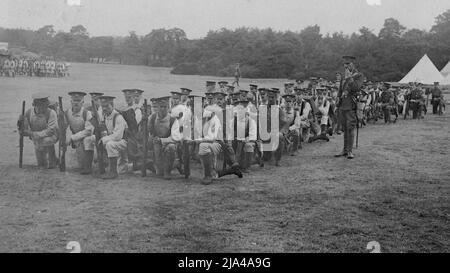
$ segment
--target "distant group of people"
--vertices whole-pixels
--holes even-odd
[[[421,85],[412,84],[404,92],[387,83],[368,83],[362,74],[355,68],[353,56],[344,56],[344,73],[337,73],[337,80],[329,81],[318,78],[285,83],[284,89],[262,87],[252,83],[248,89],[239,89],[225,81],[207,81],[204,96],[192,95],[190,88],[182,88],[178,91],[171,91],[171,95],[151,99],[149,104],[142,98],[144,91],[139,89],[122,90],[127,108],[119,110],[115,107],[115,97],[96,92],[89,93],[91,103],[86,106],[85,99],[89,94],[79,91],[69,93],[71,100],[70,108],[63,111],[57,104],[51,102],[47,94],[40,93],[33,95],[33,106],[19,120],[19,132],[33,140],[38,165],[42,167],[55,168],[58,162],[54,146],[62,136],[68,135],[64,145],[76,149],[81,174],[86,175],[93,173],[93,162],[97,162],[103,179],[114,179],[127,172],[151,170],[156,176],[170,180],[174,169],[188,179],[192,160],[202,164],[203,184],[211,184],[213,180],[228,175],[235,175],[241,178],[250,171],[252,165],[264,166],[266,161],[280,167],[282,156],[296,156],[304,144],[319,141],[329,142],[329,136],[344,133],[343,150],[334,157],[354,158],[353,150],[356,130],[376,115],[384,115],[385,122],[390,122],[391,113],[418,111],[414,103],[417,99],[422,108],[423,98],[416,98],[416,90],[421,90]],[[443,96],[436,84],[432,92],[434,106]],[[108,165],[110,170],[103,169],[100,164]]]
[[[435,82],[433,86],[426,86],[420,83],[411,82],[407,85],[403,85],[395,83],[380,83],[376,84],[370,83],[365,86],[361,93],[358,106],[358,111],[362,127],[369,121],[376,122],[384,119],[385,123],[395,123],[400,115],[405,119],[411,116],[414,119],[422,119],[427,112],[427,107],[430,101],[433,109],[433,114],[442,115],[445,111],[445,101],[443,93],[439,86],[439,82]],[[391,118],[395,115],[395,119]]]
[[[65,77],[69,75],[69,65],[64,62],[60,62],[52,60],[44,59],[32,59],[28,58],[12,57],[10,56],[6,58],[0,58],[0,76],[7,77],[25,76],[34,77]]]

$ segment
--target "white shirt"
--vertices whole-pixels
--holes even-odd
[[[302,103],[304,104],[303,114],[300,113],[300,117],[301,121],[305,121],[309,119],[309,115],[311,111],[311,108],[310,104],[306,101],[302,99]],[[301,106],[300,104],[300,110],[298,111],[301,111]]]
[[[257,127],[256,122],[254,119],[250,118],[243,119],[239,119],[239,115],[237,119],[236,117],[237,122],[237,126],[236,127],[238,131],[234,133],[237,135],[236,140],[243,141],[256,141],[257,139]],[[249,136],[245,138],[246,123],[246,119],[248,120],[249,124]],[[232,125],[234,129],[234,121],[235,119],[232,120],[233,125]],[[240,133],[239,130],[244,130]],[[244,133],[244,135],[243,136],[240,134]],[[240,129],[237,128],[242,128]]]
[[[221,131],[221,125],[220,121],[216,115],[214,115],[211,119],[204,124],[203,129],[204,135],[203,139],[209,141],[214,141],[218,139],[219,131]]]
[[[109,116],[105,116],[105,122],[107,130],[107,136],[103,137],[103,144],[105,144],[110,141],[114,141],[117,142],[123,139],[125,129],[127,128],[127,124],[124,118],[115,110],[113,110],[111,114]],[[114,120],[113,122],[113,119],[115,115],[115,126],[113,127]]]

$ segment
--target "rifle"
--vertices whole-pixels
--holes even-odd
[[[147,99],[144,100],[143,109],[142,121],[144,135],[143,138],[143,156],[141,170],[142,177],[146,177],[147,173],[147,166],[148,146],[148,112]]]
[[[67,150],[66,143],[66,132],[65,127],[64,112],[62,102],[62,97],[58,97],[59,105],[58,125],[59,127],[59,144],[60,170],[61,172],[65,172],[66,169],[65,154]]]
[[[100,124],[100,119],[98,114],[98,110],[95,104],[94,100],[91,101],[93,119],[95,119],[95,122],[90,122],[94,125],[95,140],[97,152],[97,157],[100,174],[104,174],[105,172],[104,157],[104,149],[102,145],[98,143],[102,137],[101,133]]]
[[[19,168],[22,168],[23,164],[23,157],[24,141],[24,137],[23,133],[24,127],[25,109],[25,101],[23,101],[22,106],[22,118],[19,122],[18,127],[20,137],[19,140],[19,150],[20,148],[19,155]]]

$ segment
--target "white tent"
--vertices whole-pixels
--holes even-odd
[[[446,76],[450,75],[450,60],[445,67],[441,70],[441,74],[445,77],[448,77]]]
[[[432,84],[435,82],[442,82],[444,78],[437,68],[435,66],[427,55],[424,55],[418,63],[414,67],[399,83],[405,84],[411,82],[419,82],[423,84]]]
[[[444,86],[449,85],[450,85],[450,72],[442,81],[440,84],[441,85],[446,85]]]

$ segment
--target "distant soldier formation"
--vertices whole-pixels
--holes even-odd
[[[39,77],[52,77],[57,78],[69,76],[69,66],[67,63],[46,59],[35,59],[5,56],[4,58],[0,58],[0,77],[14,77],[18,76]]]
[[[419,83],[412,83],[407,86],[387,83],[374,83],[367,81],[354,64],[355,56],[344,56],[344,73],[336,73],[336,80],[330,81],[319,78],[311,78],[304,81],[286,82],[283,89],[262,87],[252,83],[247,90],[224,81],[206,81],[204,96],[194,96],[189,88],[181,88],[162,97],[153,98],[149,101],[143,98],[144,91],[137,89],[122,90],[127,108],[119,110],[114,106],[117,98],[97,92],[86,93],[79,91],[69,93],[71,99],[69,109],[63,109],[61,97],[59,104],[51,104],[46,93],[33,94],[33,106],[26,111],[24,102],[18,124],[21,140],[21,154],[23,150],[23,137],[29,137],[33,142],[38,166],[45,168],[55,168],[59,165],[61,171],[65,171],[65,153],[68,148],[75,150],[81,175],[93,174],[93,165],[98,164],[98,171],[103,179],[114,179],[127,173],[138,171],[145,177],[150,170],[155,176],[169,180],[173,178],[175,171],[186,178],[191,177],[191,167],[196,163],[201,165],[202,183],[207,185],[224,176],[231,175],[241,178],[255,166],[264,167],[266,163],[280,166],[282,157],[297,156],[305,143],[328,142],[330,136],[343,134],[343,150],[334,157],[354,158],[354,147],[358,145],[358,130],[369,123],[382,120],[386,123],[395,123],[401,114],[406,118],[412,113],[412,118],[420,120],[426,112],[427,94],[432,96],[433,114],[441,114],[445,109],[445,103],[438,83],[427,89]],[[57,156],[55,146],[59,142],[59,151]]]

